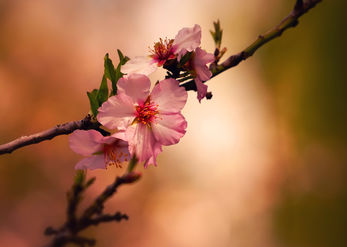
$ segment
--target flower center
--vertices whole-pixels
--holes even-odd
[[[128,161],[128,154],[123,152],[119,150],[116,145],[112,144],[108,145],[109,144],[105,144],[104,147],[104,153],[106,168],[109,166],[115,165],[118,168],[122,168],[122,162],[124,161]]]
[[[158,109],[158,105],[156,105],[148,99],[146,102],[137,106],[136,107],[136,111],[135,115],[136,117],[135,121],[146,125],[150,125],[157,117],[156,115],[159,113]]]
[[[164,64],[167,60],[175,58],[174,50],[173,48],[173,44],[174,40],[172,39],[168,39],[162,40],[160,37],[160,41],[155,43],[154,46],[154,48],[150,50],[151,54],[150,57],[152,57],[157,63],[158,61],[158,66],[160,66]]]

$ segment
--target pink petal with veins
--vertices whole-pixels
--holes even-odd
[[[153,89],[151,94],[151,98],[155,103],[159,105],[159,109],[160,113],[175,113],[180,112],[186,103],[188,95],[184,88],[179,86],[178,80],[173,79],[166,79],[159,82]]]
[[[179,113],[175,113],[177,114],[172,114],[168,115],[164,114],[160,114],[158,118],[157,119],[155,124],[152,124],[152,130],[156,141],[163,145],[172,145],[178,143],[179,141],[184,135],[186,133],[187,123],[184,117]]]
[[[186,52],[190,52],[200,46],[201,40],[201,27],[197,24],[193,26],[195,27],[189,28],[184,28],[179,31],[174,40],[173,45],[175,52],[178,56],[178,61]]]
[[[102,146],[101,141],[103,137],[98,131],[94,130],[87,131],[83,130],[76,130],[71,134],[69,136],[69,144],[71,149],[75,152],[82,155],[87,156],[91,155],[96,152],[102,150],[103,144]]]
[[[154,156],[153,163],[156,165],[155,157],[158,155],[158,144],[154,137],[153,133],[148,125],[141,124],[137,124],[129,127],[126,131],[126,137],[129,143],[129,151],[131,155],[136,155],[140,162],[146,162]]]
[[[157,68],[158,66],[152,58],[144,56],[138,56],[140,57],[136,57],[130,60],[124,65],[121,68],[121,72],[128,75],[136,73],[139,74],[149,75],[154,72]]]
[[[133,121],[135,116],[134,103],[132,98],[124,94],[118,94],[118,95],[110,97],[107,101],[103,103],[101,107],[98,109],[98,113],[97,118],[100,123],[106,127],[110,129],[125,129]]]
[[[75,169],[92,169],[90,170],[99,169],[105,169],[106,167],[103,154],[98,154],[100,155],[96,155],[89,157],[83,159],[76,164]]]
[[[196,77],[195,80],[194,79],[197,89],[197,97],[200,103],[202,99],[205,98],[206,94],[207,94],[207,90],[208,86],[202,82],[199,78],[200,77]]]
[[[207,64],[212,62],[216,59],[215,58],[213,54],[208,53],[200,48],[196,48],[192,63],[194,71],[195,71],[196,75],[195,82],[197,89],[199,102],[206,96],[207,90],[207,85],[203,84],[203,81],[207,81],[211,78],[212,74],[207,65]]]
[[[118,94],[124,93],[132,99],[134,103],[142,103],[146,100],[148,96],[150,91],[151,83],[149,79],[146,75],[140,74],[132,74],[124,78],[119,79],[118,83],[117,84]]]

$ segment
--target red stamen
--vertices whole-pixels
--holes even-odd
[[[104,152],[106,167],[114,165],[118,168],[122,168],[122,157],[125,156],[123,152],[119,151],[119,149],[113,144],[109,145],[105,144],[104,147]]]
[[[150,100],[147,100],[145,103],[138,106],[136,106],[136,114],[135,112],[136,117],[136,121],[146,125],[150,125],[156,118],[158,116],[155,116],[159,113],[158,109],[158,105],[155,105],[154,102],[150,102]]]
[[[149,51],[153,54],[151,55],[150,55],[157,63],[158,61],[158,66],[160,66],[164,64],[167,60],[175,58],[175,56],[173,48],[173,44],[174,40],[172,39],[168,39],[162,40],[160,37],[160,41],[155,43],[154,46],[154,48]]]

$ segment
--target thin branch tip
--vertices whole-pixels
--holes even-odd
[[[237,54],[229,56],[222,64],[212,63],[210,66],[210,70],[212,73],[212,78],[221,73],[229,69],[238,65],[242,61],[252,56],[255,52],[257,50],[265,44],[277,37],[281,36],[283,32],[292,27],[297,26],[299,22],[298,19],[304,14],[321,2],[323,0],[309,0],[305,1],[301,0],[297,0],[294,7],[290,13],[275,27],[264,34],[260,34],[254,42],[242,51]],[[188,91],[192,90],[197,91],[194,80],[193,79],[180,85]]]
[[[20,137],[12,141],[5,144],[0,145],[0,155],[5,154],[9,154],[18,149],[30,145],[34,144],[39,143],[46,140],[50,140],[57,136],[62,135],[67,135],[78,129],[84,130],[93,129],[100,131],[104,135],[106,131],[100,128],[100,124],[92,118],[89,114],[81,120],[77,121],[73,121],[62,124],[58,124],[52,128],[47,130],[30,135]]]

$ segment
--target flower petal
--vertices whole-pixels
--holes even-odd
[[[158,65],[150,57],[142,56],[138,56],[133,59],[129,60],[125,65],[121,66],[121,72],[128,75],[135,73],[140,74],[148,75],[152,73],[157,69]]]
[[[174,49],[175,47],[175,52],[178,56],[178,61],[187,51],[189,52],[193,51],[196,48],[200,46],[201,40],[201,27],[197,24],[193,26],[195,27],[189,28],[184,28],[179,31],[175,38],[173,44]]]
[[[123,155],[119,155],[119,158],[121,162],[126,162],[130,160],[131,158],[129,151],[128,144],[128,143],[121,140],[120,139],[120,143],[117,143],[117,152],[118,154],[122,154]]]
[[[113,134],[112,135],[112,136],[117,138],[118,139],[125,141],[127,141],[126,134],[125,130],[122,130],[117,132]]]
[[[101,139],[100,143],[104,144],[108,144],[109,145],[117,141],[117,138],[113,136],[103,136],[103,138]]]
[[[151,83],[149,79],[146,75],[140,74],[130,74],[129,76],[121,78],[118,82],[117,84],[118,94],[124,93],[125,94],[131,98],[135,103],[144,103],[147,98],[149,94]]]
[[[202,99],[205,98],[206,94],[207,94],[207,90],[208,86],[202,82],[199,78],[200,77],[196,77],[195,79],[195,83],[197,88],[197,97],[200,103]]]
[[[152,124],[152,130],[156,141],[163,145],[172,145],[178,143],[179,141],[184,135],[186,133],[187,123],[184,117],[179,113],[176,114],[164,115],[161,114],[157,119],[155,123],[156,124]]]
[[[110,129],[124,129],[131,124],[135,116],[135,108],[134,103],[130,97],[124,94],[120,94],[111,97],[106,101],[102,105],[98,110],[99,114],[98,112],[97,118],[100,123],[106,127]]]
[[[185,91],[183,87],[179,87],[179,82],[176,80],[171,78],[163,80],[156,85],[153,89],[151,95],[151,100],[159,105],[159,113],[173,113],[180,112],[186,103],[188,95],[186,91]]]
[[[101,151],[103,146],[101,143],[102,143],[103,136],[97,131],[95,130],[76,130],[70,135],[69,136],[69,144],[71,149],[75,152],[82,155],[87,156],[92,155],[93,153]]]
[[[197,48],[195,51],[195,55],[193,58],[193,66],[195,71],[197,75],[201,81],[205,81],[209,79],[212,75],[211,71],[209,69],[206,64],[213,62],[215,59],[214,55],[209,53],[208,53],[200,48]]]
[[[161,149],[159,143],[157,143],[151,130],[149,127],[143,124],[137,124],[129,127],[126,131],[126,136],[128,140],[129,144],[129,151],[131,155],[136,155],[140,162],[146,162],[150,160],[152,164],[156,164],[156,156],[160,153]]]
[[[148,159],[144,162],[144,167],[146,168],[149,166],[147,165],[154,164],[152,165],[157,166],[156,158],[158,154],[162,152],[162,148],[160,144],[159,143],[155,143],[154,147],[153,148],[153,155]]]
[[[90,170],[99,169],[106,169],[104,158],[104,155],[93,155],[93,156],[85,158],[78,162],[75,167],[76,171],[78,169],[92,169]]]

